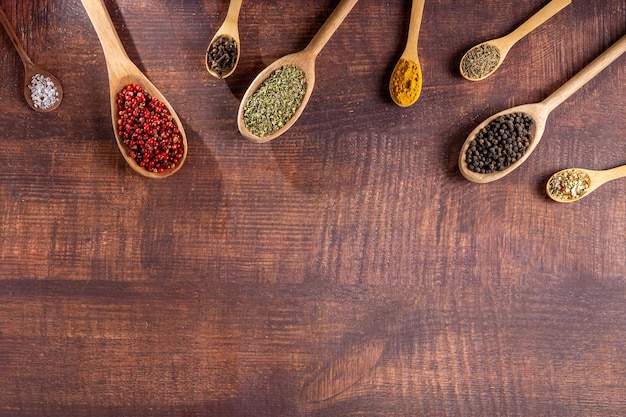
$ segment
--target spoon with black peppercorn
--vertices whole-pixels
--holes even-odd
[[[462,58],[460,64],[460,73],[466,79],[472,81],[477,81],[485,79],[496,71],[502,63],[511,48],[520,40],[549,19],[568,5],[571,4],[571,0],[553,0],[545,6],[525,22],[516,29],[507,35],[499,38],[483,42],[469,49]]]
[[[241,101],[238,111],[237,122],[240,133],[249,140],[260,143],[272,140],[285,133],[297,120],[301,115],[311,96],[315,81],[315,61],[320,52],[359,0],[342,0],[335,9],[307,46],[301,51],[287,55],[275,61],[258,74],[246,91]],[[252,132],[244,119],[244,113],[250,99],[272,74],[283,67],[295,67],[301,70],[305,77],[305,91],[303,96],[290,118],[280,127],[262,136],[256,134]]]
[[[626,34],[569,80],[541,102],[517,106],[500,112],[490,117],[477,126],[469,135],[461,149],[458,162],[461,173],[467,180],[477,183],[488,183],[504,177],[519,167],[532,153],[541,139],[545,129],[548,116],[557,107],[619,57],[626,51]],[[522,148],[516,151],[507,149],[508,143],[503,147],[489,143],[491,139],[487,136],[498,121],[500,117],[512,114],[520,114],[532,119],[532,125],[527,127],[526,132],[528,143],[522,144]],[[517,136],[519,131],[525,129],[501,124],[498,129],[499,136],[494,135],[497,141],[504,137]],[[476,140],[480,138],[484,138],[485,147]],[[508,163],[506,160],[508,156],[512,158]],[[504,156],[505,162],[500,161]]]
[[[618,167],[606,170],[594,170],[579,168],[571,168],[560,171],[552,175],[546,185],[546,192],[549,197],[557,202],[564,203],[568,203],[576,201],[588,195],[602,185],[608,182],[618,179],[626,177],[626,164]]]
[[[240,53],[240,42],[238,26],[238,22],[239,14],[243,0],[231,0],[229,6],[226,17],[224,21],[210,42],[206,52],[206,68],[211,75],[217,78],[225,78],[231,75],[235,70],[239,61]]]
[[[185,161],[188,149],[186,136],[181,121],[174,110],[165,97],[136,66],[129,58],[116,31],[105,4],[103,0],[81,0],[99,39],[104,53],[109,81],[111,113],[114,133],[120,151],[129,166],[136,172],[146,177],[160,179],[172,175],[180,169]],[[174,167],[166,169],[161,172],[153,172],[141,166],[134,158],[129,155],[129,149],[124,143],[118,131],[121,110],[118,105],[118,94],[127,87],[136,83],[148,94],[162,103],[169,112],[172,121],[178,129],[182,141],[183,153],[176,163]]]
[[[0,22],[4,28],[17,51],[24,67],[24,96],[27,103],[32,109],[38,112],[49,112],[55,110],[61,103],[63,95],[63,90],[61,84],[57,78],[48,71],[34,64],[26,52],[2,8],[0,8]]]

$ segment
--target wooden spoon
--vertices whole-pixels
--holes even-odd
[[[422,74],[419,62],[417,45],[422,18],[425,0],[413,0],[412,4],[407,41],[406,47],[394,69],[391,79],[390,86],[390,94],[394,102],[401,107],[408,107],[416,102],[420,95],[422,87]],[[404,61],[409,61],[416,64],[417,76],[417,86],[404,86],[407,90],[416,91],[410,102],[404,103],[399,100],[393,85],[393,81],[397,79],[403,79],[406,71],[406,66],[400,64]]]
[[[249,140],[260,143],[272,140],[285,133],[298,119],[309,101],[315,82],[315,62],[317,56],[355,5],[358,0],[342,0],[305,49],[295,53],[287,55],[275,61],[258,74],[249,87],[243,97],[238,110],[237,122],[240,133]],[[281,128],[261,138],[249,131],[244,121],[244,111],[249,100],[263,82],[275,71],[283,66],[294,66],[303,71],[306,77],[306,92],[299,107],[289,121]]]
[[[181,168],[186,158],[188,149],[186,136],[181,122],[173,108],[163,95],[135,65],[130,59],[126,53],[112,22],[103,0],[81,0],[98,36],[103,49],[108,72],[112,121],[115,136],[119,149],[126,161],[137,173],[150,178],[163,178],[173,174]],[[184,152],[176,167],[157,173],[152,172],[138,165],[136,161],[128,154],[128,150],[117,132],[118,120],[118,110],[117,99],[118,93],[130,84],[138,84],[149,94],[165,104],[178,128],[183,142]]]
[[[503,37],[487,41],[475,46],[466,52],[461,60],[460,67],[460,72],[463,77],[471,81],[478,81],[486,78],[495,72],[503,62],[510,49],[521,39],[571,3],[571,0],[552,0],[535,14],[511,33]],[[495,65],[487,65],[487,71],[479,75],[465,72],[465,68],[474,52],[481,48],[493,46],[499,53],[499,57]]]
[[[614,168],[601,171],[578,168],[571,168],[560,171],[554,174],[548,181],[546,185],[546,189],[547,195],[555,201],[563,203],[568,203],[576,201],[588,195],[603,184],[613,180],[626,177],[626,165],[625,165]],[[551,189],[551,183],[556,177],[571,171],[575,171],[578,175],[586,175],[588,187],[583,192],[569,198],[554,194]]]
[[[497,180],[509,174],[520,166],[532,153],[541,139],[545,128],[547,119],[552,110],[553,110],[619,57],[626,51],[626,35],[625,35],[549,96],[541,102],[517,106],[500,112],[490,117],[477,126],[469,135],[461,149],[459,157],[459,167],[463,176],[470,181],[478,183],[485,183]],[[474,172],[469,169],[465,157],[466,151],[481,129],[500,116],[512,113],[525,113],[534,120],[534,126],[531,132],[531,139],[530,144],[521,158],[503,170],[483,174]]]
[[[240,47],[240,42],[238,26],[238,20],[239,14],[243,0],[231,0],[225,20],[212,39],[207,48],[206,59],[206,68],[211,75],[217,78],[226,78],[232,74],[237,66],[241,52]],[[222,37],[234,41],[236,46],[237,52],[235,62],[232,67],[228,72],[221,74],[215,71],[211,67],[209,57],[209,52],[212,48],[215,42]]]
[[[46,70],[34,64],[29,57],[18,38],[4,11],[0,7],[0,22],[4,28],[17,51],[20,57],[24,67],[24,94],[27,104],[35,111],[44,113],[54,110],[60,105],[63,95],[63,90],[60,82],[56,77]],[[32,97],[32,93],[29,87],[33,79],[37,74],[39,74],[50,79],[56,89],[57,94],[55,103],[47,107],[42,107],[34,102]]]

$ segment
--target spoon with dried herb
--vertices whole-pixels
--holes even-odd
[[[24,67],[24,96],[27,103],[32,109],[38,112],[49,112],[54,110],[60,105],[63,95],[63,90],[61,84],[57,78],[48,71],[34,64],[26,52],[2,8],[0,8],[0,23],[4,28],[17,51]]]
[[[571,0],[552,0],[524,23],[506,36],[484,42],[473,47],[465,53],[460,62],[460,72],[463,77],[471,81],[478,81],[486,78],[495,72],[502,63],[511,48],[521,39],[571,3]]]
[[[500,112],[490,117],[477,126],[469,135],[462,147],[459,156],[459,167],[463,176],[470,181],[478,183],[492,182],[509,174],[516,169],[527,159],[537,146],[543,134],[549,114],[557,107],[619,57],[626,51],[626,34],[573,77],[541,102],[517,106]]]
[[[275,61],[258,74],[246,91],[239,106],[237,118],[238,129],[243,136],[254,142],[266,142],[272,140],[285,133],[299,119],[311,96],[315,81],[315,62],[318,55],[326,44],[355,5],[358,0],[342,0],[307,46],[301,51],[287,55]]]
[[[217,78],[225,78],[231,75],[234,71],[239,61],[240,53],[240,42],[238,26],[238,22],[239,14],[243,0],[231,0],[229,6],[226,17],[224,21],[210,42],[206,52],[206,68],[211,75]]]
[[[563,203],[567,203],[576,201],[588,195],[603,184],[613,180],[626,177],[626,165],[606,170],[593,170],[578,168],[571,168],[560,171],[551,176],[546,185],[546,192],[549,197],[555,201]]]
[[[425,0],[413,0],[412,4],[407,41],[405,49],[397,63],[392,74],[389,85],[390,94],[393,100],[398,106],[407,107],[415,103],[418,99],[421,93],[422,85],[422,74],[418,56],[418,50],[417,45],[422,18]]]
[[[176,113],[165,97],[136,66],[130,59],[125,51],[103,0],[81,0],[83,5],[99,39],[104,53],[109,81],[109,92],[112,122],[115,136],[120,152],[130,167],[136,172],[146,177],[160,179],[172,175],[182,167],[188,151],[186,135],[181,122]]]

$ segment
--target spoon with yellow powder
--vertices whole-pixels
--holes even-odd
[[[495,72],[503,62],[510,49],[520,40],[549,19],[568,5],[571,4],[571,0],[552,0],[525,22],[516,29],[507,35],[502,37],[481,43],[471,48],[465,53],[460,62],[460,73],[466,79],[472,81],[477,81],[485,79]]]
[[[418,52],[417,43],[422,19],[425,0],[413,0],[412,4],[407,41],[405,49],[397,63],[392,74],[389,85],[390,94],[393,100],[398,106],[407,107],[415,103],[418,99],[420,95],[422,87],[422,75],[418,57]]]

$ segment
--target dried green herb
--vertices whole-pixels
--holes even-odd
[[[305,95],[307,82],[304,72],[295,66],[285,66],[276,70],[263,82],[246,103],[243,113],[243,118],[246,128],[253,134],[259,137],[264,137],[282,128],[295,114]]]
[[[500,60],[500,50],[495,46],[489,43],[483,43],[470,49],[463,57],[461,61],[461,71],[467,78],[475,80],[482,79],[491,73],[497,66]]]
[[[569,169],[567,170],[561,171],[553,175],[548,182],[548,191],[550,195],[563,200],[575,200],[581,197],[586,193],[590,186],[590,178],[587,173],[579,171],[575,169]]]

